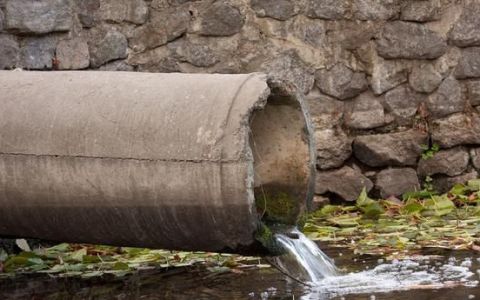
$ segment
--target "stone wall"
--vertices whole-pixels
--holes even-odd
[[[0,69],[57,70],[89,69],[151,72],[238,73],[260,71],[291,80],[306,94],[315,123],[318,154],[318,175],[317,194],[350,201],[355,199],[364,186],[374,195],[389,196],[418,188],[427,175],[438,189],[445,190],[454,183],[477,177],[480,166],[480,106],[480,1],[474,0],[162,0],[0,0]],[[421,157],[437,145],[441,150],[428,160]]]

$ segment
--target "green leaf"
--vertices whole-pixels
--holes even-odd
[[[359,207],[363,206],[369,203],[371,200],[368,196],[366,190],[366,188],[364,187],[361,192],[356,201],[356,205]]]
[[[333,215],[337,212],[342,210],[343,209],[339,206],[333,205],[326,205],[320,210],[319,215],[320,216],[329,216]]]
[[[86,248],[82,248],[68,255],[66,258],[68,260],[81,262],[85,261],[83,259],[87,254],[87,250]]]
[[[90,255],[83,255],[82,260],[83,263],[87,263],[88,264],[101,262],[100,258],[98,256]]]
[[[376,218],[383,213],[384,213],[384,210],[382,206],[376,201],[373,202],[368,204],[361,208],[364,213],[366,217],[374,219]]]
[[[475,191],[480,191],[480,179],[472,179],[474,180],[469,180],[467,184],[468,187]]]
[[[422,191],[418,191],[408,192],[403,194],[402,199],[405,201],[412,198],[417,199],[422,199],[429,198],[436,194],[437,193],[433,191],[421,190]]]
[[[462,184],[455,184],[451,189],[449,193],[456,196],[462,196],[466,194],[467,188]]]
[[[366,191],[365,186],[356,201],[357,207],[361,209],[366,217],[369,218],[377,218],[380,214],[384,213],[384,209],[383,208],[380,204],[379,202],[369,198]]]
[[[5,262],[4,265],[4,270],[7,272],[11,272],[21,268],[23,269],[31,266],[38,265],[44,265],[44,261],[40,258],[35,255],[35,254],[27,252],[23,252],[18,255],[9,257]]]
[[[23,257],[13,256],[6,260],[4,264],[4,270],[7,272],[11,272],[19,268],[24,267],[28,267],[29,265],[29,259],[25,257]]]
[[[341,216],[333,217],[328,219],[328,221],[332,223],[341,227],[353,227],[358,226],[358,219],[359,221],[360,217],[353,217],[349,215],[343,215]]]
[[[60,273],[65,271],[68,264],[57,264],[47,270],[41,271],[41,273],[53,274],[54,273]]]
[[[49,252],[66,252],[70,250],[70,245],[67,243],[62,243],[57,245],[56,245],[52,247],[45,249]]]
[[[112,269],[115,270],[130,270],[130,268],[128,264],[123,262],[117,262],[113,265]]]
[[[29,264],[33,265],[37,265],[44,264],[44,263],[43,259],[39,258],[29,258],[28,260]]]
[[[30,258],[37,258],[40,257],[36,254],[32,252],[27,252],[23,251],[16,255],[17,257]]]
[[[410,215],[417,214],[421,212],[424,208],[422,204],[421,204],[417,201],[415,199],[411,198],[412,199],[407,200],[406,204],[402,208],[402,213]]]
[[[425,209],[422,213],[425,216],[443,216],[448,214],[454,210],[455,208],[455,204],[445,195],[441,196],[434,196],[433,195],[431,199],[426,200],[424,205]]]

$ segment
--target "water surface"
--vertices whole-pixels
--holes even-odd
[[[47,276],[30,276],[0,281],[0,299],[206,299],[370,299],[441,299],[480,299],[480,289],[478,285],[480,265],[477,254],[472,252],[424,251],[423,259],[417,260],[388,261],[381,257],[357,256],[349,252],[323,246],[327,255],[334,259],[340,273],[339,277],[327,276],[319,280],[317,284],[309,286],[300,283],[283,274],[274,268],[211,273],[200,267],[172,269],[168,271],[154,270],[143,271],[138,274],[119,279],[108,277],[86,280],[67,278],[52,279]]]

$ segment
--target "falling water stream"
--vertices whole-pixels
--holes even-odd
[[[0,280],[0,299],[16,300],[25,299],[134,299],[153,300],[160,299],[173,300],[196,299],[213,300],[222,299],[261,300],[328,300],[363,300],[367,299],[386,300],[423,300],[480,299],[480,288],[478,282],[480,271],[480,254],[472,251],[453,251],[428,249],[402,260],[392,260],[382,257],[355,255],[344,249],[332,248],[325,249],[331,257],[335,257],[336,267],[332,260],[298,230],[292,230],[283,234],[277,234],[276,239],[286,250],[286,254],[269,261],[283,272],[279,272],[272,268],[238,268],[233,272],[228,271],[219,273],[196,268],[178,268],[167,271],[154,269],[144,270],[136,274],[119,278],[105,277],[93,279],[71,278],[51,278],[47,276],[22,276],[11,279]]]
[[[286,234],[275,234],[276,241],[283,246],[287,253],[281,256],[275,257],[274,262],[281,270],[287,274],[289,274],[299,281],[304,282],[318,282],[324,278],[329,277],[337,276],[338,272],[334,264],[333,260],[328,257],[316,244],[297,229],[293,229],[292,231]]]
[[[472,261],[468,259],[461,261],[452,259],[445,263],[433,263],[429,261],[395,260],[388,263],[381,262],[370,270],[344,274],[335,267],[333,260],[323,253],[317,245],[295,228],[288,233],[275,235],[276,240],[285,248],[286,254],[275,258],[273,262],[281,271],[308,286],[309,292],[301,299],[328,299],[334,296],[340,296],[349,294],[380,293],[394,291],[401,291],[417,289],[436,289],[459,286],[472,287],[479,285],[475,275],[471,270]]]

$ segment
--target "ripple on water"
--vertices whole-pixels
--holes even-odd
[[[386,263],[381,259],[377,260],[378,265],[373,268],[358,272],[340,275],[332,260],[320,250],[316,244],[307,238],[295,228],[289,235],[277,234],[276,239],[287,251],[286,255],[279,257],[275,260],[276,266],[300,281],[306,281],[310,287],[307,292],[301,299],[307,300],[312,299],[327,299],[333,297],[351,294],[380,293],[420,289],[436,289],[459,286],[473,287],[479,284],[472,269],[472,259],[468,258],[461,260],[452,257],[444,263],[429,260],[419,261],[407,259],[403,260],[396,260]],[[294,236],[298,238],[289,237]]]
[[[435,289],[458,286],[467,286],[472,287],[478,285],[478,281],[473,278],[474,274],[470,269],[471,265],[466,265],[462,263],[454,264],[450,261],[449,263],[438,266],[428,263],[423,264],[419,262],[410,260],[395,260],[390,263],[381,264],[370,270],[325,278],[316,282],[314,282],[308,293],[301,298],[305,300],[312,299],[327,299],[331,297],[352,294],[379,293],[417,289]]]

